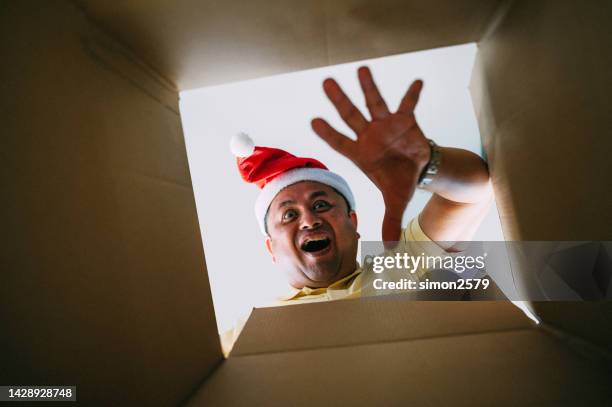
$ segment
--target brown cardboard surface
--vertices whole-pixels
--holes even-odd
[[[488,157],[504,234],[506,240],[612,240],[612,188],[608,188],[612,165],[609,154],[612,149],[611,129],[612,105],[609,95],[612,84],[612,53],[612,30],[609,23],[612,8],[610,2],[593,2],[586,4],[568,1],[514,1],[509,3],[486,37],[479,41],[479,49],[471,89],[483,141]],[[543,303],[535,307],[538,316],[546,322],[602,345],[612,344],[609,317],[603,317],[609,308],[606,304]],[[514,279],[521,293],[540,292],[543,288],[534,278],[544,270],[533,266],[528,254],[518,250],[512,256]],[[591,279],[589,265],[584,264],[584,279]]]
[[[327,65],[325,18],[325,2],[320,0],[307,2],[296,0],[262,0],[239,2],[227,2],[188,0],[168,1],[158,0],[113,2],[90,0],[79,1],[91,16],[120,37],[168,76],[181,90],[270,75],[307,68]]]
[[[218,366],[193,397],[191,405],[345,405],[606,405],[612,398],[609,373],[531,326],[527,319],[508,303],[400,303],[396,301],[351,301],[256,310],[232,356],[218,367],[221,357],[173,82],[180,89],[479,39],[499,1],[381,2],[375,6],[362,0],[334,2],[265,1],[223,5],[213,2],[130,1],[118,3],[87,1],[3,2],[0,6],[0,43],[3,49],[1,110],[3,114],[2,160],[3,212],[0,360],[0,384],[76,384],[80,401],[89,405],[176,405],[185,399]],[[605,188],[610,170],[610,103],[609,4],[549,0],[539,2],[513,1],[479,44],[480,50],[472,88],[484,143],[488,154],[506,239],[610,239],[611,193]],[[610,341],[608,305],[535,304],[536,311],[546,322],[605,347]],[[81,6],[116,37],[103,33],[81,11]],[[518,285],[527,271],[518,258]],[[153,63],[161,75],[135,55]],[[121,45],[117,39],[131,45],[136,54]]]
[[[517,330],[513,331],[465,335],[377,344],[231,357],[216,370],[189,402],[188,406],[226,405],[239,406],[264,405],[268,406],[345,405],[368,406],[376,405],[393,406],[415,405],[420,406],[605,406],[612,399],[611,374],[576,355],[550,337],[536,330]]]
[[[77,385],[77,399],[85,405],[174,405],[185,399],[222,359],[209,289],[175,91],[124,48],[96,28],[70,1],[26,2],[3,2],[0,8],[0,40],[3,55],[0,109],[2,116],[1,181],[2,187],[2,279],[0,283],[0,384]]]
[[[327,16],[326,25],[330,64],[344,63],[362,59],[379,57],[476,41],[481,37],[488,23],[501,1],[464,0],[459,2],[444,0],[415,1],[397,0],[372,1],[364,0],[335,0],[327,2]]]
[[[447,301],[411,301],[379,298],[340,301],[255,309],[252,313],[231,354],[232,357],[260,353],[291,351],[413,339],[503,330],[528,329],[534,325],[521,312],[509,302],[501,301],[479,301],[469,302]]]
[[[159,0],[110,2],[102,0],[79,0],[91,16],[125,41],[145,59],[151,62],[182,90],[223,83],[260,77],[351,61],[474,41],[478,39],[500,1],[482,0],[466,0],[459,2],[446,0],[412,1],[388,0],[373,2],[365,0],[319,0],[306,2],[297,0],[259,0],[240,3],[190,0],[167,1]]]
[[[509,240],[612,240],[612,189],[604,187],[610,184],[612,140],[608,135],[612,129],[611,122],[612,102],[608,94],[612,86],[612,55],[608,51],[612,46],[612,30],[609,24],[612,7],[610,2],[593,2],[586,4],[569,1],[515,1],[490,35],[480,41],[477,68],[472,89],[482,137],[487,152],[505,237]]]
[[[537,302],[533,303],[533,307],[536,313],[542,317],[546,322],[572,335],[578,336],[602,348],[612,352],[612,301],[588,302],[562,302],[551,301],[547,302]]]

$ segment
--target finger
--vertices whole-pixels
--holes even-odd
[[[323,87],[327,96],[334,105],[341,117],[354,132],[358,134],[362,132],[367,125],[367,121],[362,114],[353,104],[340,87],[333,79],[326,79],[323,83]]]
[[[336,151],[350,159],[352,159],[352,155],[354,142],[343,134],[337,131],[324,120],[319,118],[317,118],[311,121],[311,126],[314,132]]]
[[[398,113],[412,113],[417,105],[421,91],[423,86],[423,82],[421,80],[417,80],[413,82],[404,96],[400,104],[398,109]]]
[[[365,97],[367,107],[371,115],[372,119],[382,119],[386,117],[390,114],[386,103],[382,97],[373,79],[371,72],[368,67],[363,66],[358,69],[358,76],[361,87]]]

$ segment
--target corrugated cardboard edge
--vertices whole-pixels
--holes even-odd
[[[522,329],[533,329],[534,325],[521,311],[509,302],[503,301],[414,301],[382,297],[285,306],[283,307],[254,309],[229,358],[266,353],[286,352],[325,348],[353,346],[376,343],[394,342],[446,336],[478,334],[488,332]]]

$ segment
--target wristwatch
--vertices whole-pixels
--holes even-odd
[[[437,144],[432,140],[428,138],[428,143],[430,147],[430,158],[427,164],[420,175],[417,183],[417,187],[422,188],[432,182],[437,174],[438,173],[441,161],[441,153],[439,148]]]

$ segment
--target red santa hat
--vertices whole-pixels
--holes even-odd
[[[297,157],[283,150],[274,148],[255,146],[251,138],[243,132],[232,138],[230,145],[232,153],[237,157],[237,164],[241,177],[247,182],[256,184],[261,190],[255,204],[255,214],[262,232],[267,235],[265,220],[268,209],[272,201],[279,192],[290,185],[304,181],[315,181],[332,187],[345,198],[351,210],[355,210],[355,200],[348,184],[342,177],[328,170],[326,166],[316,159],[311,158]]]

